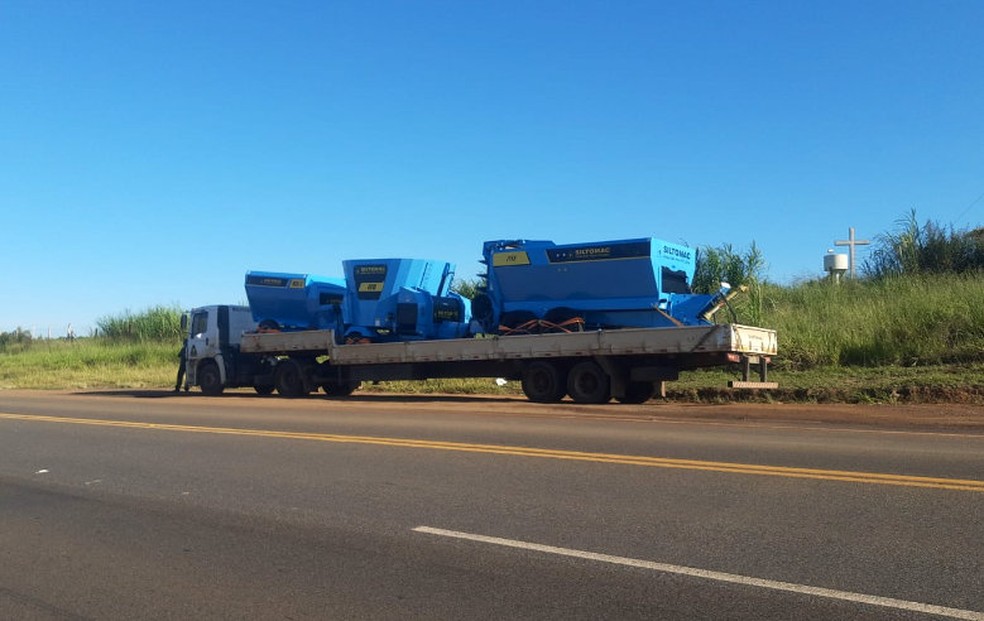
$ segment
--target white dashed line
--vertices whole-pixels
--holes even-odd
[[[984,613],[898,599],[764,579],[702,569],[584,551],[502,538],[422,526],[411,529],[416,532],[544,553],[645,569],[715,581],[788,592],[913,612],[974,621],[984,621]]]

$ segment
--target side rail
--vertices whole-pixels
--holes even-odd
[[[334,330],[311,330],[309,331],[283,332],[251,333],[242,334],[240,350],[245,353],[277,355],[296,353],[305,353],[317,355],[327,355],[334,344]]]
[[[328,336],[325,340],[330,350],[331,364],[396,364],[405,363],[528,359],[597,356],[630,356],[698,354],[734,354],[754,356],[772,356],[777,352],[776,331],[737,325],[707,326],[605,330],[577,333],[523,335],[483,338],[393,342],[367,345],[335,345]],[[257,335],[263,338],[271,335]]]

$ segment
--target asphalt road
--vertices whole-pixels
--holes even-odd
[[[334,402],[321,399],[287,400],[233,394],[218,398],[160,393],[79,394],[0,392],[0,619],[246,618],[257,619],[517,618],[702,619],[984,619],[984,437],[978,429],[849,424],[823,421],[825,410],[775,409],[767,417],[737,408],[541,406],[502,399],[366,397]]]

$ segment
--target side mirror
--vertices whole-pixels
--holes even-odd
[[[187,333],[188,327],[188,323],[189,319],[187,313],[181,314],[180,323],[180,327],[183,333]]]

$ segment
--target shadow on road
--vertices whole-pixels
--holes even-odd
[[[290,400],[316,400],[361,403],[431,403],[435,402],[446,403],[507,403],[519,401],[526,402],[522,397],[514,396],[466,395],[434,394],[400,394],[366,393],[343,397],[329,397],[317,392],[307,396],[294,398]],[[284,399],[276,395],[261,395],[248,391],[236,392],[230,391],[216,397],[209,397],[197,392],[176,392],[166,389],[113,389],[115,390],[81,391],[73,393],[80,396],[101,396],[152,399],[185,399],[189,398],[206,399],[242,399],[257,400]]]

